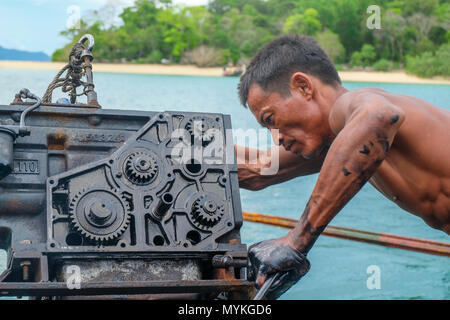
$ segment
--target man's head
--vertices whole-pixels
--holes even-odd
[[[274,138],[275,143],[284,145],[286,149],[309,158],[318,156],[329,141],[330,132],[328,117],[329,106],[324,106],[323,94],[340,88],[341,81],[333,63],[313,38],[298,36],[283,36],[272,41],[260,50],[253,58],[245,73],[241,78],[238,89],[241,101],[244,106],[248,105],[256,118],[263,126],[269,129],[279,129],[279,136]]]

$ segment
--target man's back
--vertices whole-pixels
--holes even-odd
[[[450,112],[446,110],[436,107],[429,103],[420,99],[408,96],[393,94],[377,88],[365,88],[348,92],[338,99],[334,107],[341,108],[348,104],[357,104],[369,94],[381,95],[394,105],[402,109],[405,114],[405,119],[397,133],[385,159],[369,181],[373,185],[388,198],[404,209],[423,218],[430,226],[443,230],[450,234]],[[330,116],[330,122],[333,115],[333,111]]]

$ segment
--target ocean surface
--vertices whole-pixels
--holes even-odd
[[[285,294],[281,299],[450,299],[450,259],[442,257],[321,236],[308,255],[311,265],[311,271]],[[103,109],[123,109],[127,110],[219,112],[231,114],[233,129],[261,129],[249,110],[242,107],[237,97],[237,78],[143,75],[94,73],[96,90]],[[371,185],[367,184],[332,221],[333,225],[450,242],[450,237],[440,231],[432,229],[419,218],[404,211],[375,190]],[[242,206],[244,210],[298,218],[303,210],[316,182],[317,175],[298,178],[257,192],[241,190]],[[11,70],[0,68],[0,104],[9,104],[20,89],[25,87],[41,96],[54,75],[54,71]],[[415,96],[426,100],[442,108],[450,109],[450,85],[424,85],[352,82],[343,84],[346,88],[377,87],[395,93]],[[288,230],[280,228],[245,222],[241,230],[243,242],[250,245],[261,240],[283,236]],[[367,280],[372,274],[367,273],[368,266],[378,266],[380,273],[380,289],[368,289]],[[0,272],[5,268],[6,256],[0,249]]]

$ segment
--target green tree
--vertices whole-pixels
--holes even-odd
[[[361,51],[357,51],[353,53],[351,57],[351,61],[353,66],[370,66],[374,62],[376,57],[376,53],[374,48],[372,45],[368,44],[364,44],[361,49]]]
[[[355,53],[354,51],[351,57],[351,62],[352,66],[356,67],[364,65],[363,64],[363,60],[361,52],[357,51]]]
[[[125,8],[120,16],[123,21],[123,26],[121,26],[118,33],[120,38],[120,42],[123,47],[123,54],[127,60],[135,60],[146,57],[154,50],[162,50],[158,48],[161,41],[161,32],[160,27],[158,24],[157,17],[160,10],[156,6],[154,1],[148,0],[137,0],[133,7]]]
[[[402,61],[404,54],[404,35],[406,31],[406,20],[402,16],[397,14],[392,10],[388,10],[385,14],[382,23],[382,29],[373,31],[376,39],[377,39],[377,48],[380,51],[387,47],[390,53],[388,57],[392,60],[398,60]]]
[[[388,71],[391,67],[391,62],[385,59],[381,59],[379,60],[373,64],[373,68],[377,71]]]
[[[422,41],[427,36],[430,31],[436,24],[436,17],[432,16],[427,16],[422,13],[416,13],[407,18],[408,24],[416,29],[416,42],[418,43]]]
[[[365,10],[368,7],[362,8],[360,3],[350,0],[342,0],[340,1],[334,1],[328,4],[330,6],[334,6],[335,10],[335,20],[330,22],[330,29],[334,32],[338,34],[342,42],[348,53],[354,52],[360,48],[362,44],[361,37],[362,39],[362,30],[366,30],[365,23],[366,14]]]
[[[435,9],[435,13],[437,17],[439,25],[443,28],[449,31],[450,27],[450,3],[448,2],[443,2]]]
[[[403,12],[404,12],[406,16],[412,15],[417,13],[421,13],[425,15],[431,15],[436,8],[437,8],[439,4],[439,0],[408,0],[403,2]]]
[[[439,75],[450,76],[450,64],[447,62],[450,61],[450,43],[442,45],[434,54],[428,51],[420,55],[421,56],[411,57],[412,56],[407,57],[406,70],[407,72],[416,74],[422,77],[429,77]]]
[[[369,44],[364,44],[362,48],[361,49],[361,53],[362,61],[364,66],[368,66],[372,64],[375,60],[376,56],[376,54],[375,50],[373,46]]]
[[[312,8],[308,8],[303,14],[295,14],[288,17],[285,22],[283,29],[283,33],[289,34],[293,34],[312,35],[316,34],[322,27],[317,10]]]
[[[331,59],[336,63],[340,63],[344,61],[346,53],[346,51],[340,40],[338,35],[327,29],[321,32],[316,35],[316,39],[319,44],[324,50]]]

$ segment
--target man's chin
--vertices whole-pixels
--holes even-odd
[[[301,153],[300,155],[304,158],[308,160],[312,160],[311,159],[315,158],[313,154],[305,154]]]
[[[300,151],[295,151],[291,150],[292,153],[298,156],[302,157],[306,159],[310,159],[310,155],[308,154],[304,155],[306,154],[304,154]]]
[[[310,160],[318,157],[318,153],[320,153],[316,150],[311,152],[299,151],[293,151],[293,153],[304,158],[305,159]]]

